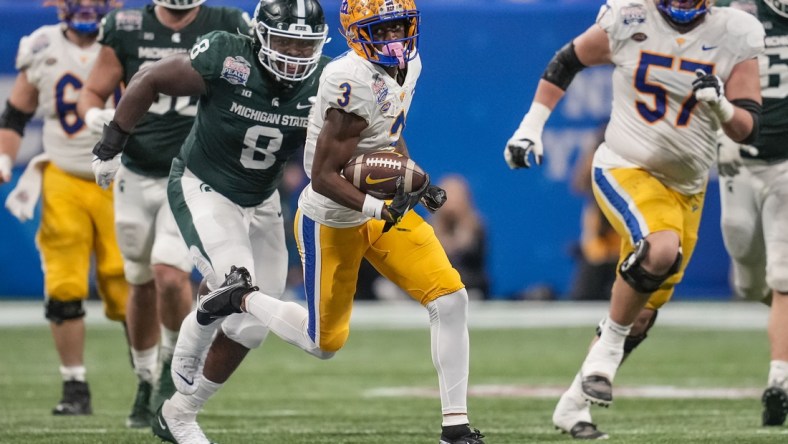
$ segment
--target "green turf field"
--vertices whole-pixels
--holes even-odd
[[[433,395],[436,381],[429,354],[429,332],[425,330],[354,330],[345,349],[331,361],[320,361],[272,337],[263,349],[253,352],[235,376],[207,406],[199,419],[208,437],[220,443],[353,443],[437,443],[440,429],[439,400]],[[615,385],[621,389],[645,386],[672,386],[679,389],[733,389],[730,399],[671,399],[620,397],[609,410],[594,408],[594,420],[618,443],[767,443],[788,442],[788,427],[764,429],[760,425],[760,394],[768,369],[768,345],[765,331],[699,331],[666,327],[652,331],[652,336],[620,372]],[[0,443],[158,443],[149,431],[130,431],[124,427],[135,387],[120,327],[89,325],[86,363],[93,396],[94,415],[89,417],[55,418],[49,412],[59,398],[60,385],[55,353],[46,327],[0,328],[3,356],[0,360]],[[572,441],[554,430],[550,418],[557,395],[531,396],[532,389],[557,389],[569,383],[584,354],[591,328],[471,330],[472,350],[470,411],[472,423],[487,435],[487,444],[510,444]]]

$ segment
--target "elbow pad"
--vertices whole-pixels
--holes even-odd
[[[570,42],[561,48],[554,56],[548,64],[542,76],[543,79],[557,86],[561,89],[565,91],[569,86],[577,73],[583,70],[586,66],[581,63],[575,51],[574,43]]]
[[[762,105],[750,99],[735,99],[730,102],[736,106],[750,113],[753,121],[753,126],[750,134],[745,139],[737,142],[743,144],[751,144],[757,140],[760,128],[760,116],[762,112]]]
[[[31,119],[33,117],[33,113],[26,113],[13,106],[8,100],[6,103],[6,108],[0,116],[0,128],[9,129],[17,133],[22,137],[24,134],[24,129],[26,125]]]

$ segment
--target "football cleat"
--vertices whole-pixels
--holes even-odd
[[[234,313],[241,313],[242,311],[240,307],[243,296],[250,292],[258,290],[258,287],[251,285],[251,276],[246,268],[232,266],[230,271],[221,287],[199,298],[197,313],[197,320],[200,324],[205,326],[211,324],[216,320],[227,316]]]
[[[216,444],[209,441],[195,420],[189,420],[183,417],[189,415],[179,415],[169,401],[166,401],[158,410],[152,423],[152,430],[153,434],[165,442],[177,444]],[[168,406],[167,410],[175,410],[175,413],[171,415],[164,415],[165,406]]]
[[[613,400],[612,385],[610,379],[602,375],[590,375],[582,379],[582,393],[584,398],[591,403],[597,405],[604,407],[609,407]]]
[[[63,393],[62,398],[58,404],[52,410],[52,415],[88,415],[92,414],[91,399],[88,383],[80,381],[63,381]]]
[[[203,360],[197,357],[189,356],[183,356],[175,355],[172,360],[170,380],[174,383],[174,387],[181,393],[186,395],[190,395],[196,392],[201,378],[203,364]]]
[[[766,389],[762,396],[762,404],[764,408],[762,415],[762,426],[781,426],[785,423],[788,412],[788,394],[781,387],[775,386],[771,386]]]
[[[163,402],[174,394],[176,390],[171,374],[171,366],[172,358],[169,360],[161,363],[161,368],[158,380],[150,397],[150,412],[156,412]]]
[[[578,390],[572,390],[577,386],[573,383],[572,387],[563,393],[553,413],[552,421],[556,428],[563,433],[568,433],[575,439],[607,439],[609,435],[598,430],[591,418],[589,404],[581,395]]]
[[[153,416],[149,407],[149,404],[153,387],[151,383],[143,381],[138,382],[137,390],[131,412],[126,420],[126,426],[129,428],[144,428],[149,427]]]
[[[597,427],[594,423],[580,421],[571,427],[568,432],[560,427],[556,426],[556,429],[560,430],[564,433],[569,433],[573,439],[584,440],[604,440],[609,439],[609,435],[597,429]]]
[[[439,444],[484,444],[483,440],[484,436],[478,429],[471,429],[467,423],[462,425],[448,426],[443,426]]]

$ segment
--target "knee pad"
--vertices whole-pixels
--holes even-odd
[[[642,261],[646,258],[649,248],[649,244],[646,239],[642,239],[635,244],[635,250],[628,255],[619,268],[619,272],[622,277],[632,288],[641,293],[649,294],[654,292],[671,276],[679,271],[683,257],[680,248],[674,262],[670,269],[665,273],[661,275],[655,275],[645,270],[642,266]]]
[[[142,285],[154,280],[154,275],[150,264],[137,262],[126,259],[124,259],[124,272],[126,280],[133,285]]]
[[[50,299],[46,302],[45,309],[45,316],[48,320],[57,324],[60,324],[66,320],[79,319],[84,317],[85,313],[82,300],[63,302]]]
[[[254,349],[260,346],[267,336],[269,331],[253,316],[247,313],[234,314],[227,317],[222,323],[222,332],[231,340],[249,349]]]

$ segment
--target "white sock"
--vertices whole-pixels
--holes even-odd
[[[588,353],[581,368],[581,372],[583,376],[597,374],[606,376],[612,382],[623,357],[624,342],[631,329],[632,325],[623,326],[613,321],[608,317],[601,325],[601,334],[599,340],[594,343]]]
[[[176,350],[180,356],[204,357],[205,356],[212,341],[215,333],[222,323],[217,321],[205,326],[201,325],[196,318],[196,311],[192,311],[184,319],[182,323],[179,336],[176,347]]]
[[[86,369],[84,365],[78,366],[60,366],[59,369],[63,381],[73,381],[86,382]]]
[[[431,347],[433,364],[437,370],[443,415],[452,414],[460,414],[465,415],[467,411],[467,390],[469,370],[469,336],[467,326],[467,305],[468,297],[464,288],[456,292],[442,296],[426,305],[430,317]],[[467,423],[467,416],[453,415],[448,417],[444,416],[443,425],[454,425]]]
[[[248,295],[245,303],[246,311],[259,320],[263,325],[282,339],[289,343],[297,346],[310,354],[322,359],[328,359],[335,353],[323,352],[310,338],[307,330],[309,313],[303,306],[293,302],[284,302],[255,290]]]
[[[179,419],[189,421],[195,421],[197,415],[202,409],[204,405],[214,394],[220,390],[223,384],[216,383],[203,378],[200,382],[197,391],[191,395],[185,395],[177,392],[169,399],[167,415],[177,415]]]
[[[161,341],[159,354],[159,358],[162,362],[166,362],[171,361],[173,354],[174,349],[178,339],[179,333],[178,331],[174,331],[169,329],[163,325],[161,325]]]
[[[145,350],[137,350],[133,348],[131,350],[132,360],[135,374],[138,376],[139,380],[150,383],[154,382],[156,375],[158,360],[158,345]]]
[[[776,360],[772,360],[770,363],[770,369],[768,379],[768,386],[778,386],[784,389],[788,389],[788,362]]]

